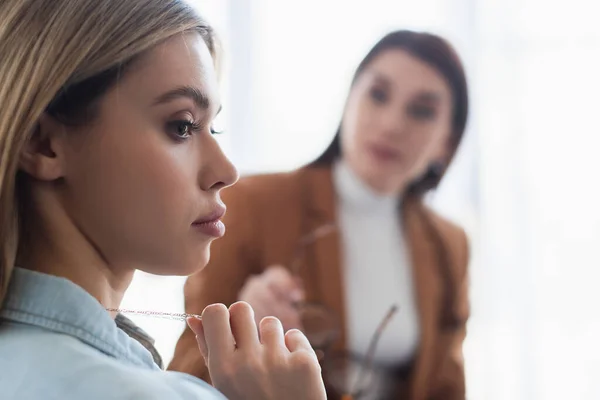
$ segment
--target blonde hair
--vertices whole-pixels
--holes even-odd
[[[191,7],[180,0],[1,0],[0,5],[0,265],[0,307],[4,299],[17,254],[19,242],[19,195],[17,174],[19,156],[43,113],[70,88],[124,65],[150,48],[174,35],[192,31],[200,33],[215,57],[217,53],[212,29],[201,19]]]

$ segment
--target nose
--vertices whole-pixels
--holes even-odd
[[[201,141],[201,166],[199,176],[199,184],[202,190],[207,191],[218,191],[234,184],[238,181],[239,177],[238,171],[224,153],[215,138],[211,135],[205,135],[206,140]]]
[[[383,111],[381,113],[378,119],[382,133],[387,137],[393,138],[401,135],[404,130],[406,123],[406,117],[403,113],[399,113],[398,110],[392,107],[388,107]]]

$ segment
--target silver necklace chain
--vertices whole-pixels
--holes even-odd
[[[173,313],[156,311],[134,310],[124,309],[106,308],[107,311],[140,316],[160,318],[172,320],[186,321],[187,318],[193,317],[198,319],[202,319],[200,315],[183,313]]]

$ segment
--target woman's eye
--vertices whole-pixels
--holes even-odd
[[[387,102],[388,98],[387,92],[385,90],[378,88],[372,88],[370,91],[370,96],[376,103],[383,104]]]
[[[178,121],[173,121],[169,123],[167,129],[169,134],[173,136],[175,139],[182,140],[188,139],[191,136],[193,132],[199,129],[196,124],[190,121],[184,120]]]
[[[222,111],[222,109],[221,108],[215,117],[212,121],[210,129],[210,133],[214,135],[221,134],[225,132],[225,124],[224,115]]]
[[[210,131],[212,135],[216,135],[223,134],[224,132],[224,130],[215,128],[216,127],[212,127],[211,126]]]
[[[410,114],[417,119],[428,120],[434,119],[436,114],[435,109],[429,106],[416,105],[412,105],[409,109]]]

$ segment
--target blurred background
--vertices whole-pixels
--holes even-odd
[[[443,184],[429,200],[437,210],[466,228],[471,240],[471,314],[465,346],[468,398],[496,400],[600,399],[600,295],[600,209],[600,186],[596,177],[600,169],[600,131],[598,120],[600,101],[600,4],[593,0],[354,0],[191,0],[218,30],[226,53],[222,80],[224,111],[219,122],[227,132],[218,139],[242,174],[292,170],[314,159],[328,145],[339,122],[352,75],[360,59],[381,36],[395,29],[423,30],[442,35],[455,46],[464,60],[470,85],[472,105],[466,138]],[[161,278],[138,273],[122,307],[131,309],[176,312],[183,311],[182,278]],[[184,323],[135,317],[135,321],[155,338],[158,349],[168,363]]]

